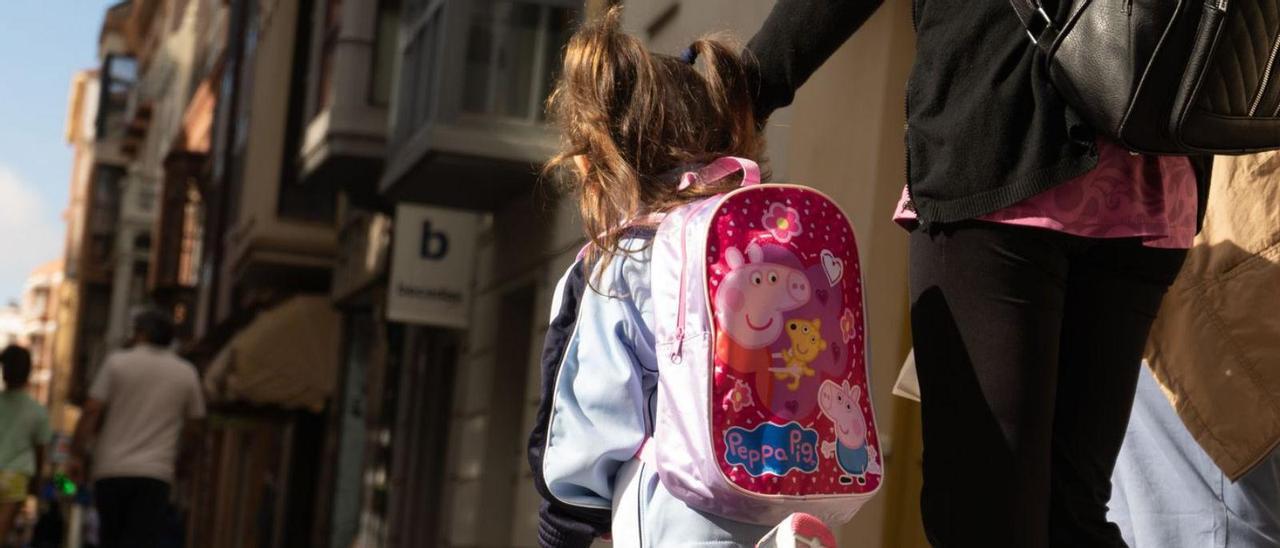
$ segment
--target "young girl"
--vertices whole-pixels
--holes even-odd
[[[542,399],[530,445],[530,458],[538,489],[544,498],[538,539],[542,546],[587,546],[596,538],[610,535],[619,546],[752,546],[769,528],[732,521],[692,509],[668,493],[653,468],[638,459],[644,443],[652,435],[658,377],[649,272],[650,242],[662,213],[676,206],[736,188],[740,178],[681,186],[681,175],[724,155],[758,160],[765,145],[753,113],[747,72],[742,59],[729,47],[713,40],[698,40],[680,57],[649,53],[638,40],[619,31],[619,12],[615,9],[599,22],[586,25],[568,42],[561,79],[548,106],[564,137],[563,150],[549,163],[548,170],[562,168],[577,198],[589,245],[557,285],[543,357]]]

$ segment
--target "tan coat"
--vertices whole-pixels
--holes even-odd
[[[1280,445],[1280,153],[1273,152],[1250,156],[1216,159],[1204,228],[1197,238],[1181,274],[1168,293],[1152,331],[1147,353],[1150,365],[1191,434],[1228,477],[1238,479]]]

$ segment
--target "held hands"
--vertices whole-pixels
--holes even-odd
[[[66,474],[71,481],[78,485],[83,485],[85,478],[85,466],[83,458],[78,456],[73,456],[66,462]]]

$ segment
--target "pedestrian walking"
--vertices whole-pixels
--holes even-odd
[[[170,492],[183,433],[193,433],[196,427],[188,423],[205,415],[205,406],[197,373],[193,365],[177,356],[170,348],[174,337],[173,321],[162,311],[148,308],[135,316],[132,346],[107,357],[94,380],[72,443],[73,450],[80,459],[91,457],[90,475],[100,523],[100,545],[104,548],[157,546],[165,529]]]
[[[52,433],[46,410],[26,390],[32,367],[31,355],[26,349],[11,345],[0,351],[0,366],[3,372],[4,390],[0,394],[0,546],[6,543],[27,497],[36,493],[40,484],[47,446],[51,442]]]
[[[1197,230],[1199,198],[1207,188],[1207,158],[1134,155],[1084,122],[1064,100],[1045,71],[1047,63],[1013,8],[1005,1],[915,0],[916,60],[907,89],[907,186],[894,218],[909,229],[911,323],[922,402],[924,451],[921,507],[926,535],[933,545],[943,547],[997,546],[1026,548],[1124,546],[1119,529],[1107,520],[1110,480],[1129,417],[1147,332]],[[796,90],[881,5],[878,0],[781,0],[747,48],[758,61],[756,116],[761,120],[793,100]]]
[[[656,248],[682,248],[684,205],[720,203],[711,199],[758,180],[764,141],[752,109],[747,67],[737,51],[714,39],[697,40],[681,57],[650,53],[638,39],[619,31],[621,11],[615,7],[601,20],[589,22],[570,39],[549,110],[564,135],[564,146],[547,169],[563,167],[591,241],[558,283],[543,355],[543,393],[528,451],[536,485],[543,497],[537,541],[543,546],[584,547],[605,536],[621,547],[707,546],[790,546],[801,536],[815,547],[834,545],[824,522],[790,508],[776,496],[744,499],[744,488],[691,498],[688,483],[673,484],[668,474],[723,467],[709,455],[679,454],[680,465],[664,461],[661,435],[712,428],[717,439],[771,438],[745,442],[732,455],[757,454],[730,465],[743,482],[767,469],[778,476],[789,474],[787,488],[798,494],[816,485],[871,496],[881,465],[868,438],[870,427],[858,382],[829,380],[853,368],[840,368],[826,349],[840,337],[840,316],[818,318],[841,304],[839,286],[818,266],[816,251],[806,266],[781,244],[809,229],[819,210],[801,220],[777,200],[770,209],[758,200],[739,224],[760,226],[750,244],[711,252],[737,271],[722,280],[714,308],[735,315],[717,325],[735,333],[716,340],[752,340],[753,362],[731,362],[755,367],[718,409],[732,422],[731,409],[756,417],[775,412],[766,396],[770,387],[790,394],[805,386],[809,396],[790,395],[796,425],[814,417],[836,416],[843,434],[837,439],[831,422],[820,431],[795,425],[790,437],[760,425],[709,427],[697,409],[655,416],[658,400],[681,397],[668,376],[659,383],[659,365],[676,351],[665,333],[675,329],[675,300],[698,292],[696,282],[673,273],[681,259],[655,260]],[[690,323],[685,368],[707,372],[712,354],[703,322]],[[797,340],[789,349],[794,369],[774,371],[768,344]],[[735,310],[758,308],[764,333],[747,333]],[[784,320],[782,310],[812,313],[803,320]],[[689,244],[690,256],[703,261],[703,243]],[[822,470],[817,465],[822,450],[833,456]],[[759,516],[776,514],[778,520],[762,526]],[[759,224],[763,216],[772,219],[773,233]],[[725,363],[717,346],[715,364]],[[818,196],[803,189],[794,196]],[[702,393],[688,386],[690,398]],[[788,402],[777,396],[778,410]]]

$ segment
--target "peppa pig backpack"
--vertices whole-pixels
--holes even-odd
[[[847,522],[878,489],[883,480],[881,453],[868,384],[865,318],[860,268],[853,226],[837,204],[817,190],[795,185],[760,184],[759,166],[749,160],[723,157],[699,171],[686,174],[681,185],[707,183],[743,171],[743,188],[676,208],[663,218],[653,244],[652,274],[659,370],[657,417],[653,436],[641,456],[654,463],[666,488],[691,507],[743,522],[774,525],[794,512],[807,512],[834,524]]]

